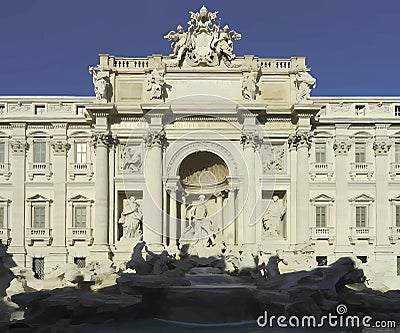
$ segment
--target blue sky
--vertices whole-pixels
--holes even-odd
[[[223,23],[243,34],[242,40],[235,43],[234,53],[238,55],[253,54],[262,57],[287,57],[306,54],[308,64],[317,80],[317,87],[313,92],[313,96],[339,96],[400,95],[400,51],[399,24],[400,1],[396,0],[301,0],[272,1],[268,0],[253,1],[205,0],[149,0],[145,1],[125,0],[0,0],[0,62],[1,66],[0,95],[93,95],[92,83],[87,68],[98,63],[98,53],[105,53],[123,56],[145,56],[156,53],[170,54],[170,44],[161,37],[180,24],[186,27],[189,10],[197,11],[204,4],[211,10],[218,10]]]

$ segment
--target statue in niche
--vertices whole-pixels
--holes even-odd
[[[300,103],[305,102],[310,99],[310,93],[312,89],[316,87],[316,79],[309,74],[307,70],[304,68],[300,68],[298,65],[295,71],[295,84],[297,85],[298,93],[297,91],[296,103]]]
[[[148,84],[147,91],[150,91],[150,98],[153,99],[161,99],[165,100],[166,96],[167,98],[167,93],[166,89],[168,85],[166,84],[164,76],[165,76],[165,67],[160,67],[157,63],[154,68],[148,81]]]
[[[243,73],[242,84],[242,95],[245,100],[255,100],[259,91],[257,84],[257,83],[259,76],[259,72],[257,71],[252,71],[248,73]]]
[[[123,232],[122,239],[137,238],[142,238],[142,231],[141,229],[143,216],[141,211],[140,206],[135,196],[130,196],[129,201],[124,199],[124,209],[118,222],[118,223],[123,225]],[[125,205],[125,201],[128,201],[128,204]]]
[[[204,195],[200,195],[197,201],[195,201],[187,207],[186,212],[186,217],[189,221],[189,225],[182,234],[181,238],[180,243],[187,243],[187,241],[197,243],[202,239],[206,239],[205,245],[208,247],[215,246],[215,239],[214,228],[211,220],[207,218],[208,212]]]
[[[140,171],[142,164],[141,147],[139,146],[129,146],[127,145],[124,150],[123,152],[122,161],[122,169],[128,172],[136,172]]]
[[[92,76],[93,86],[94,84],[94,89],[97,101],[98,100],[103,100],[108,102],[110,98],[111,92],[111,85],[109,76],[107,72],[101,72],[93,67],[89,67],[89,72]]]
[[[277,195],[274,195],[266,212],[262,219],[262,223],[264,232],[263,237],[266,238],[278,238],[282,237],[282,230],[284,218],[286,214],[286,205],[281,201]]]

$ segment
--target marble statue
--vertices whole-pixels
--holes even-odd
[[[242,93],[243,99],[248,100],[255,100],[259,91],[258,86],[257,88],[258,75],[258,71],[252,71],[248,73],[243,73],[242,84]]]
[[[122,168],[124,171],[131,172],[136,172],[140,171],[142,164],[142,160],[141,147],[139,146],[133,146],[127,145],[124,150],[123,152],[122,161]]]
[[[164,38],[171,41],[172,39],[173,43],[171,45],[173,51],[172,56],[177,58],[179,64],[181,64],[186,52],[188,49],[193,47],[190,42],[191,42],[190,34],[189,33],[184,31],[183,27],[180,25],[177,26],[177,31],[170,31],[166,36],[165,34]]]
[[[148,81],[148,85],[147,90],[150,91],[150,98],[153,99],[165,99],[166,95],[166,85],[164,77],[165,75],[165,68],[161,68],[157,63],[155,67],[156,68],[154,68]]]
[[[211,220],[207,218],[208,216],[208,211],[204,195],[200,195],[197,200],[187,207],[186,212],[186,217],[189,221],[189,225],[184,231],[181,238],[180,243],[184,243],[188,241],[198,243],[201,239],[206,238],[206,246],[215,246],[214,228]]]
[[[284,216],[286,213],[286,207],[282,203],[282,202],[277,195],[274,195],[266,212],[262,220],[263,227],[264,233],[263,238],[277,238],[282,237],[282,224]]]
[[[143,216],[136,198],[132,195],[129,199],[129,204],[126,205],[122,213],[118,223],[123,225],[123,239],[128,238],[142,238],[142,232],[141,228],[142,220]]]
[[[222,60],[227,66],[231,66],[231,61],[236,58],[233,52],[233,40],[241,40],[241,35],[234,30],[230,30],[226,24],[221,30],[220,22],[217,18],[218,12],[210,12],[204,5],[199,12],[190,12],[190,19],[188,23],[189,27],[186,33],[180,24],[175,31],[171,31],[163,37],[168,40],[173,41],[171,45],[173,52],[172,57],[176,58],[179,66],[181,66],[186,58],[188,66],[218,66]]]
[[[316,87],[316,79],[310,75],[306,69],[300,69],[298,66],[295,71],[295,82],[297,86],[298,90],[296,99],[296,103],[300,103],[305,102],[310,99],[310,93],[312,89]]]
[[[89,72],[92,76],[93,84],[96,97],[97,100],[102,100],[108,102],[110,98],[110,93],[111,85],[110,81],[109,74],[105,72],[101,72],[93,67],[89,67]]]
[[[275,276],[280,275],[279,264],[281,261],[284,265],[288,265],[288,263],[284,258],[283,254],[283,250],[279,249],[276,251],[276,255],[270,257],[266,266],[265,267],[265,276],[266,278]]]

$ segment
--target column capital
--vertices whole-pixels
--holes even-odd
[[[336,155],[347,155],[351,147],[351,145],[350,141],[346,139],[341,139],[343,140],[335,140],[335,142],[333,144],[333,148]]]
[[[250,148],[252,148],[256,150],[259,150],[261,147],[263,140],[256,131],[251,131],[253,132],[242,132],[241,141],[242,146],[243,144],[243,149]]]
[[[51,141],[51,146],[55,155],[63,155],[67,153],[71,147],[71,144],[64,140],[58,140],[56,141]]]
[[[288,139],[288,144],[290,149],[294,148],[297,149],[305,147],[310,150],[311,146],[312,133],[307,131],[299,131],[294,134],[290,135]]]
[[[112,137],[113,136],[109,133],[97,133],[99,134],[94,134],[92,137],[92,143],[95,148],[96,148],[99,146],[110,148],[109,147],[116,143],[116,139]]]
[[[387,155],[390,149],[391,145],[391,143],[387,143],[389,142],[382,140],[378,140],[380,141],[375,141],[373,144],[373,148],[375,152],[375,155]]]
[[[29,148],[29,144],[24,140],[10,140],[10,145],[13,153],[17,155],[18,154],[25,154],[26,152]]]
[[[147,149],[151,149],[151,148],[156,146],[157,147],[163,148],[167,145],[167,141],[166,134],[164,130],[159,131],[161,132],[154,132],[150,131],[146,134],[144,138],[145,146]]]

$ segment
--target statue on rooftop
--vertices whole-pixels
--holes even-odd
[[[164,78],[165,74],[165,68],[161,67],[157,64],[156,63],[155,67],[151,73],[150,77],[148,80],[148,85],[147,90],[150,91],[150,99],[165,99],[167,94],[166,89],[167,85]]]
[[[89,72],[92,76],[93,86],[94,84],[94,89],[96,97],[97,100],[102,101],[109,102],[111,97],[111,85],[109,75],[107,72],[102,72],[99,70],[95,68],[90,66],[89,68]]]
[[[316,79],[310,75],[308,71],[304,68],[300,68],[298,65],[295,70],[295,83],[296,85],[298,90],[296,98],[296,103],[303,103],[310,99],[310,93],[312,89],[316,87]]]
[[[241,35],[234,30],[230,30],[226,24],[223,29],[220,29],[220,20],[217,19],[218,12],[210,12],[204,5],[199,12],[190,12],[190,19],[188,23],[189,26],[187,32],[179,25],[176,32],[171,30],[164,38],[173,42],[171,45],[173,52],[172,57],[176,58],[179,66],[181,66],[186,58],[188,66],[218,66],[223,61],[228,67],[235,58],[233,51],[233,40],[237,40],[241,39]]]

